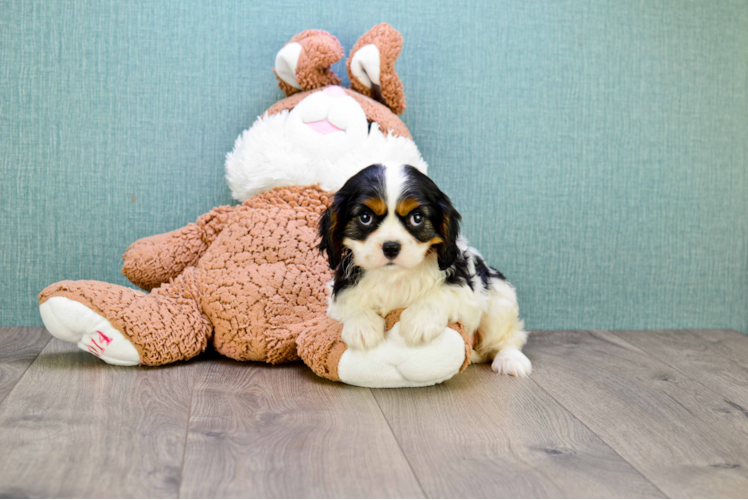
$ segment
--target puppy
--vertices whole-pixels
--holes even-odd
[[[449,322],[461,322],[470,336],[477,336],[472,362],[492,361],[492,369],[498,373],[520,376],[531,374],[531,362],[521,351],[527,337],[519,312],[515,290],[500,272],[488,266],[479,252],[468,245],[459,232],[460,216],[447,197],[431,179],[412,166],[376,164],[366,168],[348,180],[335,195],[333,203],[323,214],[319,222],[320,250],[325,253],[335,274],[331,286],[328,315],[344,324],[342,339],[352,349],[371,349],[384,339],[384,316],[392,310],[406,308],[401,316],[400,329],[407,344],[413,346],[430,341],[442,333]]]

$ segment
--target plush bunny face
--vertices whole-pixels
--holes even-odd
[[[280,186],[319,184],[324,190],[337,190],[353,175],[371,164],[389,162],[411,165],[425,173],[427,168],[405,125],[386,104],[393,100],[395,110],[404,110],[404,97],[401,90],[380,87],[374,82],[395,81],[394,60],[399,53],[392,55],[391,44],[384,44],[398,33],[387,25],[380,25],[366,35],[374,41],[364,46],[365,61],[357,57],[359,51],[352,54],[349,63],[361,77],[362,72],[370,76],[368,83],[376,86],[378,95],[385,105],[356,91],[329,84],[340,82],[329,68],[330,57],[321,58],[312,50],[325,50],[333,55],[342,54],[336,39],[325,32],[315,31],[306,36],[298,35],[278,53],[275,70],[282,88],[289,96],[274,105],[237,139],[234,150],[227,155],[226,166],[227,178],[234,198],[243,201],[258,193]],[[380,60],[372,61],[379,42],[382,47],[389,47],[388,56],[394,59],[382,65]],[[308,66],[321,60],[328,65],[323,68]],[[351,79],[355,88],[360,80],[352,73]],[[383,95],[397,95],[396,100],[388,99]],[[371,38],[375,29],[381,38]],[[392,75],[379,74],[386,68]],[[292,70],[296,76],[292,79],[289,75]],[[321,82],[328,85],[314,87]]]

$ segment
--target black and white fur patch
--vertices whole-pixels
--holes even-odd
[[[351,348],[374,348],[384,337],[384,316],[392,310],[406,308],[401,317],[401,331],[407,343],[414,345],[436,338],[449,322],[461,322],[468,333],[479,337],[476,356],[481,359],[500,359],[498,371],[520,375],[530,373],[530,362],[519,351],[527,338],[519,314],[515,291],[500,272],[488,266],[479,252],[468,245],[459,232],[461,217],[448,198],[430,178],[411,166],[376,164],[368,167],[351,177],[335,195],[333,203],[323,214],[319,222],[320,250],[326,254],[330,265],[335,271],[328,314],[344,323],[343,340]]]

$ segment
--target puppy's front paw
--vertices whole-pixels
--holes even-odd
[[[403,311],[400,320],[400,331],[407,345],[412,346],[427,343],[434,339],[443,333],[448,323],[448,318],[444,313],[436,308],[415,305]]]
[[[491,366],[493,371],[499,374],[504,374],[519,377],[529,376],[532,371],[532,364],[525,354],[515,348],[505,348],[498,352],[493,361]]]
[[[346,321],[345,321],[341,335],[343,341],[349,348],[361,350],[373,348],[381,342],[384,338],[385,320],[375,313],[358,315]]]

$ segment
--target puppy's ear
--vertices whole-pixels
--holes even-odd
[[[461,216],[453,206],[451,202],[447,196],[442,193],[438,203],[442,213],[442,221],[439,229],[441,236],[444,241],[437,249],[438,263],[440,270],[445,270],[454,264],[457,258],[459,251],[457,244],[457,240],[459,235]]]
[[[342,242],[340,238],[340,229],[342,222],[339,210],[340,205],[334,202],[331,206],[324,211],[318,223],[318,233],[321,239],[318,248],[322,254],[326,253],[331,269],[336,269],[340,263],[342,256]]]

